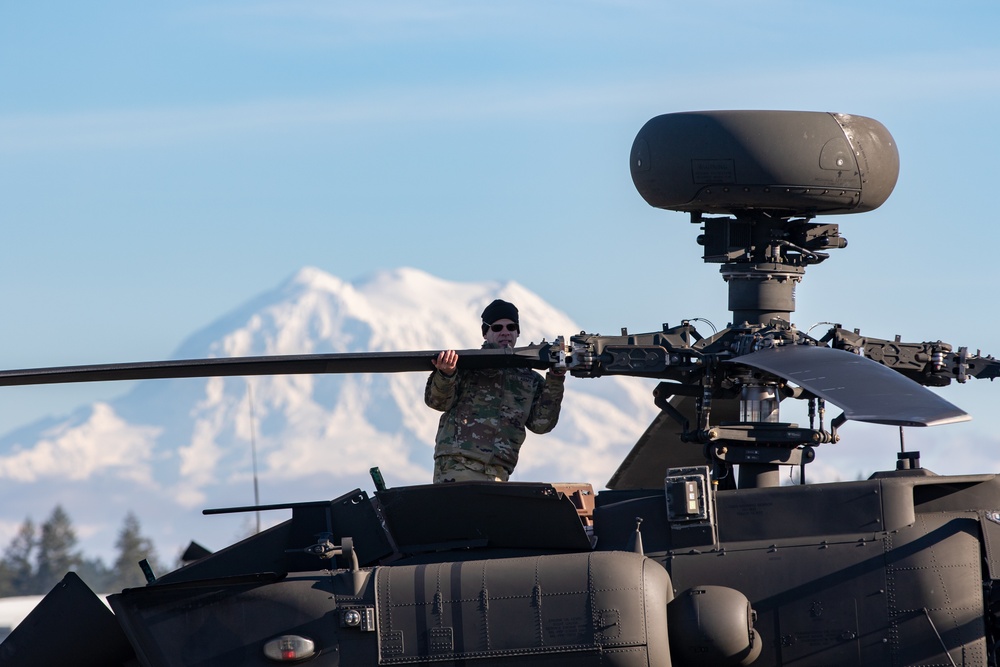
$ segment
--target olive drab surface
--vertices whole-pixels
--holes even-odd
[[[688,320],[653,332],[607,336],[584,332],[520,348],[459,351],[460,368],[564,368],[575,378],[623,375],[659,379],[652,399],[661,410],[599,493],[582,484],[474,482],[387,488],[378,469],[372,469],[373,490],[345,489],[312,503],[213,509],[205,513],[291,509],[291,519],[168,573],[146,572],[147,585],[109,595],[107,606],[71,572],[0,645],[0,665],[215,665],[670,666],[776,666],[997,665],[1000,612],[1000,477],[990,471],[943,477],[921,467],[918,452],[903,450],[866,481],[808,484],[808,465],[840,439],[845,421],[940,428],[970,416],[926,388],[1000,375],[1000,361],[947,343],[878,339],[833,324],[816,338],[794,326],[795,290],[809,268],[847,247],[837,221],[879,208],[894,190],[899,170],[898,150],[888,129],[872,118],[834,113],[778,111],[710,111],[658,115],[641,128],[630,151],[634,187],[650,206],[689,213],[706,263],[718,264],[729,293],[730,326],[703,336]],[[436,351],[189,360],[1,371],[0,385],[234,375],[430,371]],[[808,408],[808,424],[782,421],[781,404],[798,401]],[[782,471],[797,470],[799,483],[781,485]],[[896,448],[895,428],[887,428],[886,453]]]

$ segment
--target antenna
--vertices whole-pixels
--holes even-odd
[[[248,377],[246,381],[250,421],[250,436],[252,460],[254,496],[254,504],[257,508],[260,506],[255,437],[255,416],[253,403],[251,383]],[[256,533],[260,533],[261,527],[260,510],[256,511]]]

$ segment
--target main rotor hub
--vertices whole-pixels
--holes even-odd
[[[741,422],[760,422],[775,423],[779,422],[779,398],[776,384],[760,384],[758,385],[749,385],[742,387],[741,392],[740,412]]]

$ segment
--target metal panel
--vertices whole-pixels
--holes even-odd
[[[678,588],[701,585],[728,586],[745,593],[757,615],[755,626],[763,641],[762,654],[755,664],[793,667],[813,665],[884,667],[889,664],[890,651],[882,631],[888,624],[886,602],[883,552],[881,543],[872,541],[827,543],[820,540],[793,546],[781,546],[702,553],[679,553],[667,559],[674,585]]]
[[[71,664],[77,667],[105,667],[127,664],[135,658],[133,650],[110,610],[75,573],[71,572],[45,596],[0,645],[0,663],[6,667],[31,667],[43,665]]]
[[[918,514],[914,526],[885,535],[887,593],[891,627],[889,639],[893,649],[894,665],[929,664],[949,664],[949,657],[958,664],[983,665],[987,664],[978,515],[969,513]]]
[[[870,481],[722,491],[717,494],[717,507],[720,543],[728,549],[736,542],[766,540],[771,542],[813,536],[831,542],[865,536],[869,539],[883,527],[880,488],[878,481]]]
[[[838,665],[861,665],[860,632],[856,599],[839,595],[822,594],[795,600],[778,608],[778,622],[782,663],[790,666],[816,664],[815,659],[819,655],[823,664]]]
[[[629,552],[588,553],[377,568],[376,579],[381,664],[408,664],[442,661],[510,658],[512,664],[555,664],[554,655],[561,655],[578,665],[632,665],[669,664],[666,627],[666,606],[672,596],[667,572],[651,560]]]
[[[590,550],[590,542],[573,502],[548,484],[526,483],[460,482],[442,485],[427,485],[390,489],[377,493],[387,527],[400,551],[411,553],[466,547],[529,548],[539,550]],[[522,519],[529,515],[534,519],[528,523]]]
[[[1000,579],[1000,511],[996,510],[979,511],[985,556],[986,574],[989,579],[994,581]]]
[[[245,577],[128,589],[108,599],[143,664],[152,667],[188,667],[192,665],[273,665],[264,657],[263,646],[269,640],[288,633],[313,640],[322,655],[309,663],[319,666],[337,664],[336,649],[341,630],[334,614],[339,596],[356,602],[360,599],[351,594],[338,595],[338,589],[349,590],[345,582],[327,572],[317,572],[282,579]],[[375,645],[374,633],[367,633],[368,659],[373,659]],[[373,605],[373,592],[370,586],[366,594]],[[353,655],[360,655],[352,646]]]

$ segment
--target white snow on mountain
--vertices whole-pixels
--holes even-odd
[[[115,400],[84,406],[70,415],[30,425],[0,438],[0,546],[7,543],[26,516],[40,524],[59,502],[72,517],[84,553],[109,558],[124,515],[133,510],[168,563],[192,539],[217,550],[246,533],[253,519],[247,514],[201,517],[200,508],[253,505],[254,451],[262,504],[334,498],[356,487],[372,492],[369,468],[379,466],[389,486],[430,483],[433,441],[439,415],[422,404],[426,373],[340,375],[298,375],[145,381]],[[581,330],[566,314],[515,282],[455,283],[409,268],[386,271],[349,283],[316,268],[305,268],[274,290],[256,297],[190,337],[177,349],[176,358],[479,348],[479,313],[496,296],[518,304],[522,327],[521,345]],[[600,489],[654,416],[650,381],[613,377],[596,380],[569,378],[560,425],[547,436],[528,435],[514,479],[526,481],[584,481]],[[266,514],[267,524],[285,519],[288,512]]]

